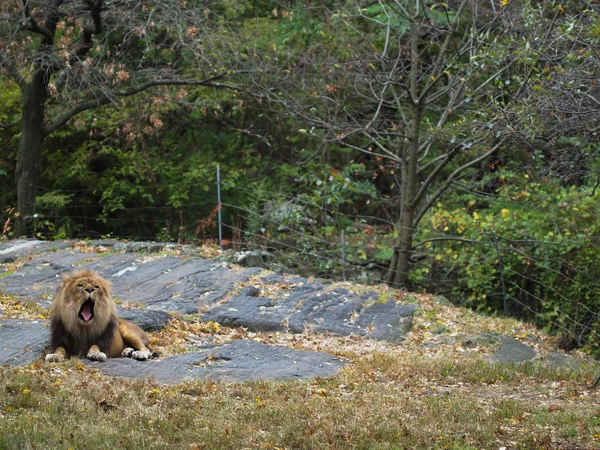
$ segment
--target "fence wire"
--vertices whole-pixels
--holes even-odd
[[[357,214],[351,204],[325,205],[306,195],[297,196],[267,189],[252,189],[244,186],[226,187],[233,181],[224,179],[221,192],[224,199],[219,210],[228,218],[221,223],[225,233],[224,245],[237,249],[253,249],[268,251],[286,268],[304,275],[314,275],[336,281],[356,280],[362,283],[374,285],[384,282],[389,270],[389,259],[401,228],[386,211],[375,214]],[[569,259],[541,253],[539,249],[581,244],[580,240],[562,237],[557,242],[536,240],[524,232],[519,237],[481,232],[468,239],[425,226],[420,232],[420,243],[411,266],[426,273],[416,286],[424,290],[452,296],[455,303],[477,306],[478,297],[471,298],[468,289],[473,280],[444,249],[450,239],[463,246],[461,251],[468,251],[468,245],[477,245],[486,252],[488,269],[494,271],[486,298],[507,302],[508,312],[529,316],[540,323],[548,320],[548,298],[561,305],[552,326],[564,332],[598,338],[597,325],[600,321],[600,313],[580,299],[566,293],[564,287],[569,286],[588,292],[590,297],[598,298],[600,294],[597,276],[586,268],[569,265]],[[216,188],[203,193],[203,201],[190,200],[171,205],[134,205],[105,203],[97,189],[51,189],[36,185],[37,191],[73,197],[75,201],[55,210],[40,212],[38,220],[48,229],[41,232],[41,237],[48,237],[66,223],[76,224],[67,236],[82,239],[104,237],[137,240],[155,240],[176,239],[181,242],[217,242],[218,223],[213,213],[218,205]],[[505,203],[535,208],[537,206],[505,196],[476,191],[457,183],[456,189]],[[182,186],[171,184],[134,185],[138,189],[156,192]],[[547,284],[542,274],[554,276],[561,284]],[[522,266],[511,265],[511,256],[523,258]],[[244,203],[237,202],[230,196],[234,192],[244,197]],[[124,234],[109,231],[124,228],[135,231]],[[600,236],[590,235],[585,240],[595,243]],[[106,231],[97,233],[94,228]]]

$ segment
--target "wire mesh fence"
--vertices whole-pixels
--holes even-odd
[[[390,269],[390,260],[397,243],[400,228],[389,211],[361,214],[346,205],[332,205],[306,195],[295,195],[285,192],[239,186],[219,174],[219,185],[199,188],[199,194],[189,196],[188,200],[165,204],[160,197],[145,196],[144,202],[132,204],[105,201],[106,196],[96,189],[52,189],[36,187],[40,193],[72,200],[62,205],[49,206],[47,202],[36,205],[36,234],[43,238],[91,238],[108,237],[122,239],[172,241],[183,243],[209,243],[233,250],[258,250],[272,256],[272,262],[288,271],[308,276],[313,275],[335,281],[351,280],[372,285],[384,282]],[[443,227],[435,227],[427,221],[417,230],[411,263],[412,289],[446,295],[455,303],[468,305],[482,310],[527,318],[560,332],[576,341],[593,339],[599,342],[597,327],[599,322],[598,301],[600,290],[594,265],[574,263],[573,253],[581,246],[594,246],[600,236],[589,233],[580,236],[564,235],[557,239],[539,239],[526,232],[504,233],[493,228],[460,235]],[[510,209],[515,205],[532,209],[538,206],[511,197],[498,195],[495,199]],[[172,184],[139,184],[135,187],[146,192],[159,193],[177,186]],[[1,216],[5,234],[10,215]],[[489,193],[471,193],[489,197]],[[457,185],[458,192],[467,188]]]

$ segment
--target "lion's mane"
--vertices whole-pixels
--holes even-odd
[[[111,294],[111,287],[109,282],[90,271],[80,271],[65,275],[52,304],[50,314],[52,334],[51,338],[53,347],[57,347],[66,342],[71,344],[66,349],[70,355],[84,355],[92,344],[104,341],[109,343],[116,328],[118,328],[118,320],[116,306]],[[82,324],[79,318],[82,306],[89,299],[85,289],[93,290],[91,294],[93,301],[93,320],[88,324]]]

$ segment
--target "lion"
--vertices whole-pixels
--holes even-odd
[[[152,357],[152,353],[148,347],[149,339],[147,335],[139,326],[118,317],[115,303],[111,295],[110,282],[91,271],[80,271],[65,275],[51,306],[50,316],[51,340],[51,352],[46,356],[45,361],[56,362],[62,361],[67,357],[76,356],[85,357],[93,361],[106,361],[107,358],[123,357],[131,357],[137,360],[147,360]]]

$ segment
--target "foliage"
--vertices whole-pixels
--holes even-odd
[[[434,254],[431,267],[418,270],[413,275],[417,282],[423,283],[432,271],[435,284],[448,283],[456,301],[489,312],[503,311],[503,302],[505,297],[509,313],[524,317],[574,340],[573,347],[588,340],[590,346],[597,349],[600,345],[600,340],[596,331],[600,306],[597,280],[600,275],[600,263],[597,257],[600,210],[598,206],[598,195],[589,188],[562,186],[555,180],[538,181],[527,173],[502,169],[492,175],[501,186],[493,195],[483,196],[477,193],[457,194],[434,206],[431,222],[434,233],[421,243]],[[430,241],[429,237],[444,237],[458,240]],[[503,295],[502,278],[507,295]]]
[[[19,119],[20,93],[15,83],[0,75],[0,105],[0,185],[5,186],[11,186],[13,181],[15,168],[16,142]],[[15,193],[8,189],[0,189],[0,222],[6,220],[6,208],[15,205],[16,202]]]
[[[236,246],[274,249],[290,270],[333,278],[341,278],[341,231],[345,232],[346,275],[372,283],[380,280],[399,249],[403,208],[414,202],[416,234],[403,242],[410,263],[412,287],[451,293],[453,300],[493,314],[504,310],[498,251],[501,258],[509,313],[527,317],[558,332],[596,345],[597,281],[600,267],[594,261],[598,232],[594,173],[598,174],[598,58],[600,15],[595,7],[580,8],[579,2],[472,2],[455,25],[458,3],[386,1],[359,7],[349,2],[325,1],[309,7],[296,2],[261,1],[217,2],[162,2],[152,14],[161,12],[161,21],[135,29],[135,21],[148,15],[144,3],[124,16],[133,20],[96,37],[98,42],[78,64],[68,65],[69,54],[58,52],[56,71],[52,73],[44,126],[50,127],[84,100],[101,99],[104,106],[78,112],[47,136],[39,162],[43,169],[34,202],[35,236],[48,239],[111,236],[121,238],[200,242],[216,240],[216,165],[220,165],[225,237]],[[14,46],[1,46],[0,102],[0,222],[3,236],[12,237],[17,202],[15,168],[21,132],[19,126],[22,91],[12,78],[31,77],[40,37],[28,40],[11,14],[20,14],[21,4],[11,0],[1,21],[0,45],[17,36]],[[157,76],[191,81],[217,77],[212,86],[165,86],[126,96],[116,94]],[[57,28],[56,41],[75,52],[83,23],[71,18],[89,12],[67,9],[66,26]],[[410,144],[419,144],[414,192],[406,191]],[[416,105],[410,93],[412,74],[425,101]],[[436,63],[448,36],[447,55]],[[413,51],[417,52],[419,67],[410,64]],[[418,136],[408,136],[414,122],[419,129]],[[118,9],[106,14],[116,22]],[[31,9],[34,18],[47,11]]]

